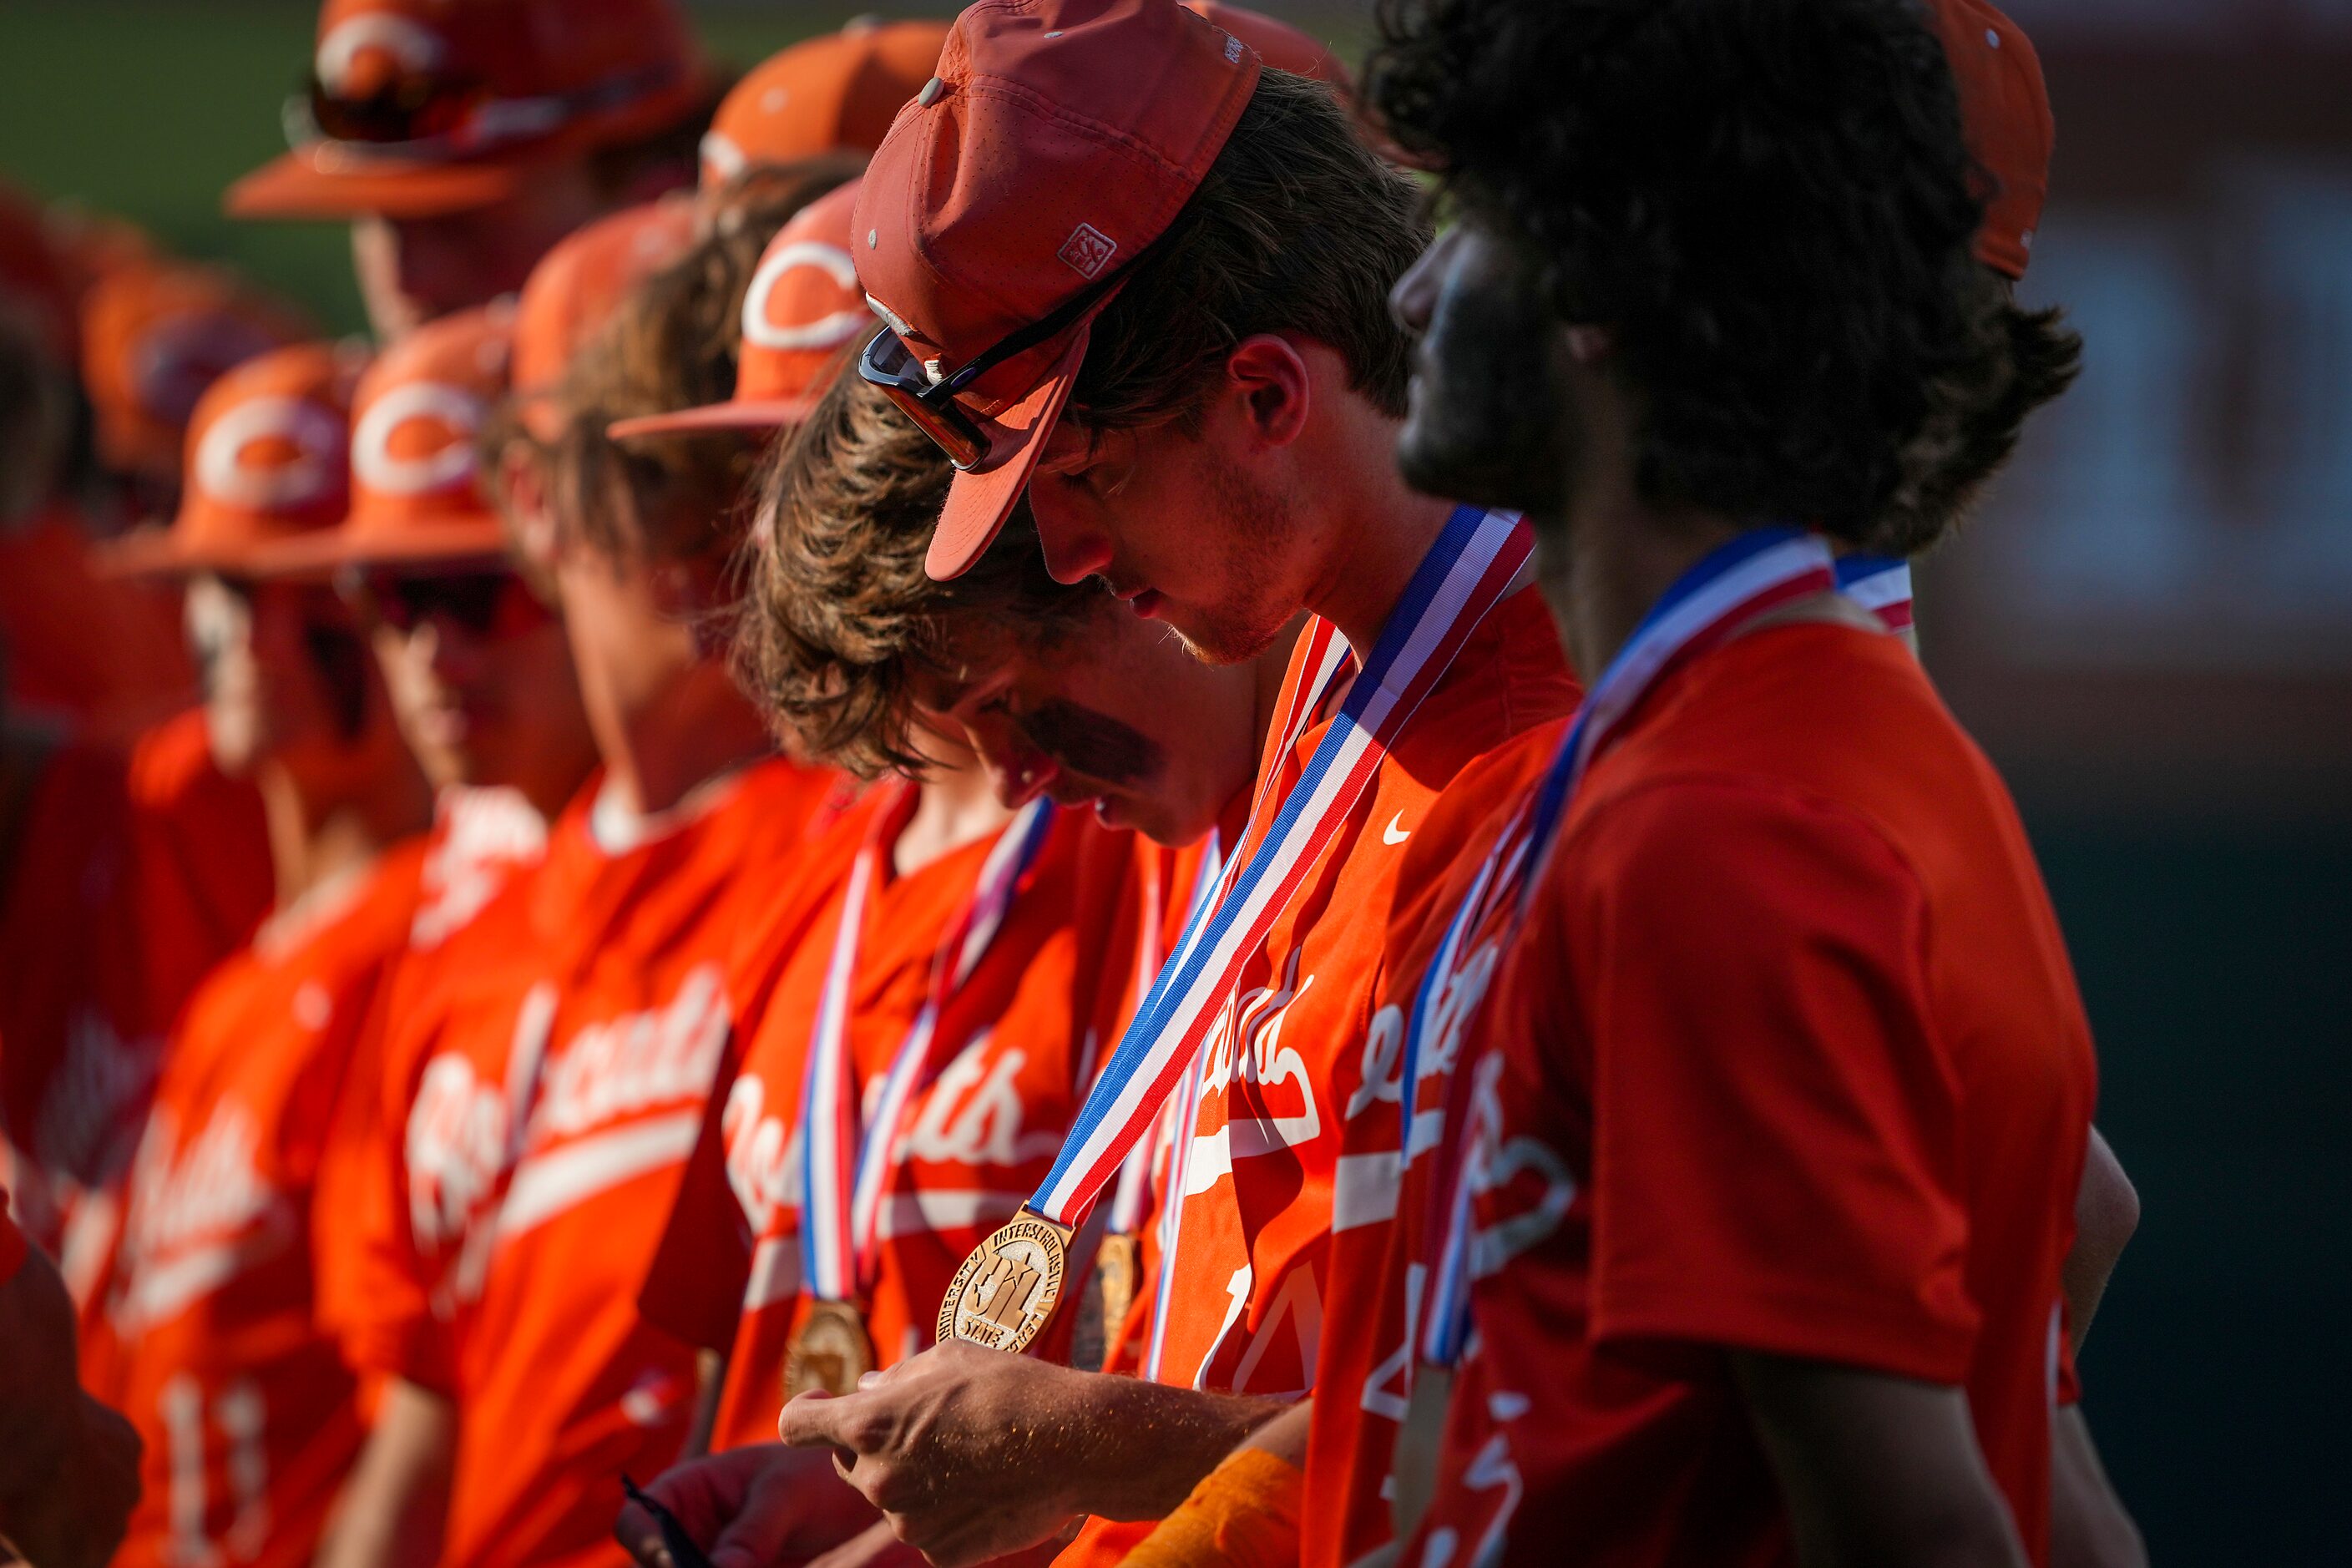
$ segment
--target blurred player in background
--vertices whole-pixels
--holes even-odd
[[[103,1340],[85,1351],[92,1383],[121,1403],[145,1441],[144,1494],[118,1563],[166,1564],[226,1552],[261,1563],[307,1563],[362,1432],[356,1384],[314,1313],[315,1265],[313,1188],[331,1112],[379,983],[406,942],[431,801],[352,615],[322,578],[273,567],[273,552],[342,514],[352,356],[323,344],[265,354],[219,381],[198,406],[199,447],[210,455],[170,531],[124,546],[122,565],[191,577],[189,619],[203,667],[211,741],[223,768],[257,782],[268,811],[278,898],[250,945],[208,975],[174,1025],[128,1181],[119,1242],[100,1287]]]
[[[443,1387],[405,1375],[416,1321],[432,1314],[409,1269],[400,1162],[424,1062],[410,1049],[436,988],[509,956],[501,924],[477,924],[510,878],[543,857],[550,825],[576,795],[597,760],[564,634],[543,571],[521,561],[509,524],[493,501],[499,474],[530,466],[534,430],[552,435],[551,394],[571,354],[637,283],[676,258],[688,243],[686,209],[669,202],[601,218],[551,251],[517,304],[467,311],[420,330],[386,356],[413,367],[404,384],[434,390],[411,405],[442,411],[446,446],[403,460],[448,454],[423,495],[355,518],[320,544],[341,563],[342,584],[367,617],[410,743],[443,788],[412,944],[341,1112],[334,1152],[321,1179],[346,1219],[345,1272],[322,1297],[321,1313],[341,1334],[351,1362],[382,1384],[370,1436],[320,1561],[429,1561],[440,1529],[455,1424]]]
[[[436,317],[518,290],[551,245],[590,219],[692,182],[698,144],[719,90],[677,0],[327,0],[306,89],[286,107],[290,152],[233,184],[225,199],[232,216],[349,220],[362,296],[375,333],[387,342]]]

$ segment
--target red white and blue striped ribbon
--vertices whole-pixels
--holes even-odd
[[[1457,508],[1419,567],[1335,718],[1294,784],[1276,803],[1274,784],[1287,753],[1269,751],[1250,822],[1213,909],[1190,929],[1102,1071],[1029,1209],[1074,1231],[1155,1118],[1199,1049],[1243,965],[1259,949],[1275,921],[1346,824],[1401,731],[1528,558],[1532,538],[1516,515]],[[1303,736],[1315,709],[1307,693],[1336,674],[1342,658],[1336,632],[1318,617],[1310,622],[1302,656],[1295,659],[1278,740]]]
[[[881,878],[882,857],[912,814],[917,792],[907,785],[903,796],[877,814],[851,872],[818,1005],[803,1076],[800,1249],[807,1289],[820,1300],[853,1301],[872,1276],[883,1200],[889,1185],[893,1150],[919,1092],[943,1064],[933,1059],[941,1014],[989,950],[1052,826],[1053,805],[1042,798],[1030,804],[1002,830],[983,862],[974,888],[935,956],[927,999],[881,1082],[871,1119],[862,1117],[848,1026],[850,1000],[871,891]]]
[[[1900,632],[1911,628],[1914,623],[1912,570],[1908,562],[1901,558],[1849,552],[1834,562],[1838,586],[1848,597],[1877,616],[1887,630]]]
[[[1441,959],[1456,963],[1462,944],[1508,896],[1518,919],[1561,827],[1575,787],[1645,695],[1669,672],[1720,644],[1759,616],[1779,606],[1839,587],[1830,548],[1818,536],[1789,526],[1748,530],[1711,552],[1685,572],[1654,605],[1589,690],[1547,773],[1494,850],[1449,931]],[[1471,1093],[1471,1063],[1457,1063],[1449,1104],[1445,1157],[1434,1175],[1433,1223],[1425,1228],[1423,1257],[1429,1260],[1419,1349],[1422,1360],[1436,1366],[1456,1363],[1467,1336],[1469,1288],[1475,1276],[1471,1216],[1482,1098]],[[1421,1032],[1451,978],[1451,971],[1433,963],[1417,994],[1412,1028]],[[1419,1042],[1408,1035],[1408,1074],[1418,1070]],[[1412,1104],[1407,1101],[1405,1138],[1410,1150]]]

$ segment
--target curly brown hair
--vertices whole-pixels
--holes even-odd
[[[877,390],[853,374],[838,377],[797,435],[772,454],[759,484],[753,528],[743,544],[733,643],[737,678],[794,750],[866,777],[890,771],[919,775],[927,764],[916,731],[913,680],[922,668],[939,669],[946,616],[978,614],[1016,627],[1025,638],[1050,641],[1089,610],[1112,605],[1097,584],[1062,585],[1048,575],[1024,501],[972,570],[946,584],[929,578],[923,561],[952,475],[945,457]]]
[[[1909,555],[1938,538],[2011,448],[2025,414],[2070,381],[2080,345],[2050,315],[2021,311],[1970,248],[1982,216],[1949,67],[1936,36],[1915,6],[1895,0],[1385,0],[1367,89],[1388,133],[1437,173],[1448,199],[1498,232],[1524,237],[1543,258],[1559,317],[1609,329],[1618,373],[1639,407],[1635,482],[1654,504],[1803,521],[1860,549]]]

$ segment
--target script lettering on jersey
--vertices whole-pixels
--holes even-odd
[[[1310,1073],[1300,1053],[1282,1042],[1282,1031],[1290,1009],[1315,984],[1315,975],[1298,976],[1302,950],[1291,950],[1278,983],[1250,988],[1229,999],[1204,1046],[1210,1056],[1203,1078],[1203,1103],[1213,1095],[1227,1095],[1230,1156],[1235,1161],[1307,1144],[1321,1134],[1322,1121]],[[1255,1118],[1241,1113],[1252,1106],[1269,1113]],[[1228,1093],[1236,1080],[1249,1087],[1238,1094]]]
[[[1019,1088],[1019,1076],[1028,1058],[1026,1051],[1014,1047],[988,1060],[989,1034],[983,1033],[968,1045],[940,1073],[925,1098],[921,1110],[894,1152],[895,1163],[915,1161],[977,1167],[1012,1168],[1036,1160],[1050,1160],[1060,1147],[1060,1134],[1051,1131],[1024,1134],[1025,1110]]]
[[[547,1063],[541,1094],[530,1116],[530,1141],[572,1136],[652,1106],[698,1100],[707,1092],[732,1027],[719,968],[707,963],[691,969],[667,1004],[585,1025]]]
[[[46,1170],[90,1185],[105,1184],[118,1176],[137,1135],[138,1121],[152,1094],[162,1061],[161,1041],[153,1037],[125,1042],[106,1018],[89,1007],[79,1007],[72,1016],[65,1051],[40,1101],[31,1146],[37,1160]]]
[[[184,1145],[177,1117],[167,1108],[154,1110],[131,1166],[123,1247],[123,1267],[112,1313],[126,1328],[167,1320],[295,1240],[293,1212],[260,1171],[258,1134],[251,1114],[236,1100],[225,1099]]]
[[[765,1113],[766,1084],[757,1076],[745,1072],[732,1083],[722,1112],[721,1130],[725,1141],[727,1178],[754,1237],[767,1237],[778,1211],[795,1208],[798,1203],[797,1127],[789,1130],[782,1117]]]

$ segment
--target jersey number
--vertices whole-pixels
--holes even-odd
[[[195,1378],[181,1373],[164,1384],[157,1402],[169,1445],[171,1559],[177,1568],[218,1568],[224,1558],[207,1535],[206,1415],[204,1388]],[[220,1542],[236,1561],[250,1561],[257,1555],[268,1536],[268,1462],[264,1440],[267,1410],[258,1386],[242,1378],[226,1384],[211,1402],[211,1422],[227,1444],[226,1473],[236,1512]]]

